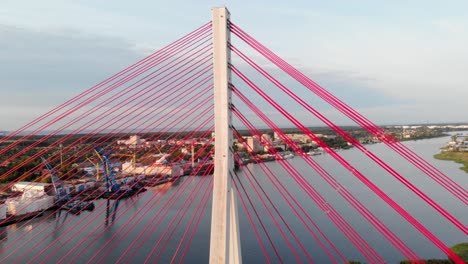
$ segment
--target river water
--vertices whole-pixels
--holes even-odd
[[[211,177],[186,177],[177,183],[154,187],[139,196],[117,202],[102,200],[95,201],[96,209],[92,212],[85,212],[78,215],[51,213],[32,220],[0,228],[0,263],[55,263],[59,262],[94,263],[142,263],[146,261],[164,263],[170,262],[177,250],[176,262],[184,255],[183,263],[204,263],[208,262],[211,202],[210,198],[190,244],[186,246],[192,230],[191,217],[198,214],[197,206]],[[448,246],[463,242],[468,242],[468,238],[414,194],[356,149],[338,152],[343,157],[370,179],[409,212]],[[422,258],[445,258],[444,254],[332,158],[328,154],[312,157],[343,185]],[[333,189],[328,186],[300,157],[288,160],[346,220],[389,263],[397,263],[404,258]],[[265,175],[259,165],[251,164],[243,168],[250,170],[281,214],[286,224],[277,217],[278,224],[300,259],[305,262],[309,261],[288,230],[289,227],[315,263],[330,263],[330,260]],[[463,223],[468,224],[468,208],[424,174],[404,160],[383,144],[374,144],[365,146],[432,198]],[[364,258],[310,198],[299,187],[277,162],[268,162],[267,166],[281,181],[328,238],[347,260],[358,260],[366,262]],[[253,219],[272,263],[284,262],[288,263],[297,262],[297,258],[256,195],[246,176],[240,171],[238,175],[253,203],[281,259],[279,259],[254,215]],[[468,189],[468,175],[459,169],[460,165],[453,162],[436,160],[432,156],[448,141],[449,137],[406,142],[404,144],[437,167],[464,188]],[[266,259],[239,199],[239,217],[243,259],[245,263],[265,263]],[[173,224],[179,224],[176,229],[170,228],[171,221],[178,213],[186,215],[180,222],[178,217]],[[190,197],[190,192],[198,187],[202,188],[195,197]],[[179,210],[192,202],[188,210]],[[184,233],[186,239],[179,245]],[[182,253],[186,247],[186,254]]]

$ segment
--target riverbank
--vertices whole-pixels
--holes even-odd
[[[434,155],[434,158],[441,160],[445,160],[452,161],[459,163],[463,165],[464,166],[459,168],[468,173],[468,152],[458,152],[450,151],[446,151],[438,154]]]
[[[409,138],[403,138],[399,139],[400,142],[409,141],[415,141],[429,139],[445,137],[450,136],[450,134],[444,133],[440,134],[436,134],[426,135],[422,135],[417,137]]]

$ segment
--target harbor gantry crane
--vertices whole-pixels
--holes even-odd
[[[125,198],[133,195],[144,190],[145,190],[138,182],[132,181],[130,186],[126,184],[124,185],[119,185],[115,178],[115,172],[109,158],[111,155],[110,153],[106,153],[99,148],[95,148],[95,151],[102,161],[104,165],[104,173],[105,177],[104,177],[106,184],[106,190],[102,197],[105,198],[116,199]]]
[[[49,172],[51,176],[51,180],[55,191],[54,204],[60,208],[69,211],[73,213],[78,213],[83,210],[93,210],[95,206],[93,202],[89,201],[82,201],[76,198],[72,199],[69,194],[60,178],[56,175],[53,168],[47,161],[44,157],[41,157],[42,161],[46,168]]]

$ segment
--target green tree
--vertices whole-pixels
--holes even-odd
[[[468,243],[464,242],[466,243],[461,243],[457,244],[452,247],[451,248],[455,254],[456,254],[462,258],[467,264],[468,262]]]

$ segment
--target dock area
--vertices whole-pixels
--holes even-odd
[[[18,186],[14,186],[15,191],[3,195],[0,200],[0,227],[7,226],[41,216],[47,211],[54,211],[60,209],[67,210],[58,206],[54,201],[54,197],[50,195],[45,194],[44,190],[50,189],[45,183],[42,188],[36,183],[30,184],[35,187],[35,192],[28,192],[27,182],[20,182]],[[68,190],[72,190],[69,194],[72,200],[89,201],[100,199],[106,199],[111,200],[128,198],[146,191],[146,187],[154,187],[169,182],[173,182],[179,180],[180,176],[176,177],[169,177],[167,175],[154,177],[143,177],[134,182],[140,188],[134,189],[121,189],[119,192],[113,193],[106,192],[106,188],[100,183],[89,184],[87,181],[78,186],[65,184]],[[135,177],[125,179],[128,181],[135,180]],[[121,180],[119,184],[125,184],[128,182]],[[78,187],[82,185],[87,188]],[[20,191],[26,191],[23,193]]]

